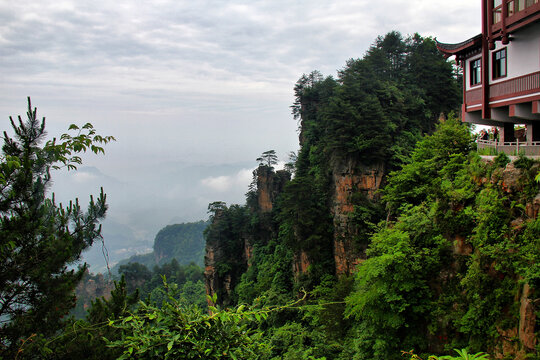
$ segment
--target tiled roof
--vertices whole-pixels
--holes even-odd
[[[482,35],[480,34],[469,39],[459,43],[453,44],[442,43],[436,40],[436,44],[438,49],[443,53],[448,56],[457,55],[457,54],[477,47],[481,47],[481,43]]]

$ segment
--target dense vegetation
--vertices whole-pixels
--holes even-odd
[[[80,154],[88,150],[96,153],[104,153],[102,145],[112,141],[114,137],[98,135],[90,123],[80,128],[75,125],[69,126],[69,132],[56,139],[45,142],[45,117],[40,121],[28,98],[27,120],[19,117],[17,122],[10,117],[13,133],[13,138],[4,131],[0,170],[0,352],[14,356],[18,350],[20,342],[38,333],[44,336],[52,336],[63,327],[63,318],[73,306],[75,302],[73,291],[87,267],[79,264],[81,252],[101,237],[100,221],[107,211],[106,198],[102,190],[97,198],[90,197],[87,212],[83,211],[78,199],[65,206],[56,203],[54,197],[46,197],[51,178],[51,171],[64,167],[73,171],[81,162]]]
[[[212,207],[213,223],[207,231],[207,244],[226,254],[213,264],[220,279],[226,279],[227,287],[214,286],[220,303],[230,305],[260,301],[268,305],[283,304],[295,298],[301,288],[309,290],[309,297],[301,311],[289,311],[269,317],[261,326],[272,348],[271,357],[287,359],[314,358],[341,359],[398,359],[402,349],[415,349],[420,352],[450,353],[454,347],[499,353],[513,345],[513,352],[523,351],[534,357],[538,350],[520,348],[520,342],[509,340],[517,327],[522,296],[533,304],[538,297],[527,288],[537,288],[540,229],[538,220],[525,211],[538,193],[538,184],[533,180],[539,166],[530,160],[521,159],[512,165],[511,181],[505,171],[508,160],[503,155],[488,165],[476,155],[469,129],[452,118],[438,122],[440,113],[448,113],[460,103],[457,79],[450,64],[437,53],[432,40],[414,36],[405,40],[396,32],[379,38],[362,59],[349,60],[336,79],[315,72],[301,77],[295,89],[296,97],[293,112],[299,121],[301,146],[294,168],[294,176],[278,197],[270,214],[262,212],[257,201],[260,191],[247,192],[246,206]],[[364,169],[383,169],[387,175],[385,189],[373,196],[359,190],[348,198],[353,207],[346,217],[346,234],[353,240],[355,252],[362,261],[354,277],[336,274],[335,238],[343,224],[335,222],[335,179],[346,171],[354,176]],[[256,177],[279,176],[269,165],[262,163],[256,171]],[[252,256],[245,260],[245,246],[252,246]],[[516,184],[513,189],[507,188],[512,181]]]
[[[134,255],[127,259],[120,261],[113,269],[113,273],[117,273],[119,266],[131,263],[138,263],[144,265],[148,268],[152,268],[156,265],[162,265],[176,259],[180,265],[186,265],[193,262],[201,266],[203,266],[205,242],[203,235],[204,230],[207,226],[207,222],[203,221],[196,222],[168,225],[159,231],[154,240],[153,251],[147,254]]]
[[[186,303],[204,310],[206,309],[206,295],[204,281],[203,269],[194,263],[186,265],[181,265],[175,258],[169,263],[164,264],[161,266],[156,266],[151,270],[138,263],[131,263],[120,266],[119,272],[125,279],[128,293],[133,293],[138,290],[140,298],[153,302],[161,303],[163,299],[162,290],[163,280],[178,287],[177,298]]]
[[[181,288],[181,296],[202,309],[206,306],[203,272],[201,267],[203,261],[204,245],[203,231],[207,226],[207,222],[200,221],[198,222],[169,225],[160,230],[155,238],[153,252],[147,254],[135,255],[116,264],[112,269],[113,277],[125,276],[127,290],[130,294],[139,288],[141,298],[146,299],[157,293],[162,284],[162,277],[165,276],[169,283],[174,283]],[[93,274],[86,272],[77,286],[75,294],[77,298],[76,307],[70,312],[78,319],[83,319],[87,314],[87,310],[93,301],[97,298],[108,295],[115,286],[109,275]]]
[[[316,72],[302,76],[295,87],[296,101],[292,108],[300,126],[300,151],[285,170],[275,171],[276,155],[272,150],[262,154],[244,205],[229,205],[218,201],[209,205],[210,225],[204,230],[208,250],[206,262],[207,286],[212,293],[207,310],[201,300],[201,269],[194,264],[185,266],[175,261],[150,269],[139,263],[119,266],[122,277],[109,298],[96,299],[84,320],[69,320],[63,330],[45,331],[40,327],[13,340],[2,337],[2,355],[24,357],[113,359],[117,358],[248,359],[401,359],[403,355],[416,360],[435,354],[446,360],[459,347],[457,359],[485,359],[480,350],[504,356],[504,350],[531,359],[540,359],[536,336],[540,324],[535,315],[539,298],[535,291],[540,285],[540,220],[532,205],[539,192],[539,162],[521,157],[512,163],[502,154],[489,163],[477,156],[470,129],[448,114],[459,105],[459,81],[451,65],[438,54],[433,40],[415,35],[404,40],[397,32],[378,38],[362,59],[350,59],[335,79]],[[336,206],[336,180],[383,172],[378,193],[352,187],[347,192],[347,212]],[[349,255],[356,256],[355,272],[338,270],[341,259],[335,244],[345,238]],[[1,165],[7,172],[20,166],[5,156]],[[519,323],[524,308],[532,312],[527,325]],[[528,344],[521,334],[534,338]]]

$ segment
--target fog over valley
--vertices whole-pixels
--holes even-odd
[[[480,1],[452,1],[397,0],[369,1],[230,1],[181,1],[163,0],[146,3],[127,1],[85,1],[63,0],[52,2],[30,0],[23,3],[0,1],[0,98],[1,130],[9,129],[8,117],[26,113],[26,96],[31,97],[40,117],[46,115],[48,136],[60,136],[72,124],[92,123],[100,135],[113,135],[118,140],[105,146],[105,155],[85,155],[77,172],[61,170],[53,174],[53,190],[58,201],[65,202],[78,197],[84,205],[90,194],[98,194],[101,186],[107,195],[109,210],[103,224],[104,239],[112,264],[135,253],[150,251],[156,233],[165,225],[207,219],[207,207],[209,202],[243,203],[259,154],[273,148],[281,161],[286,161],[288,152],[298,150],[298,124],[291,114],[295,84],[302,74],[318,69],[325,75],[335,75],[348,59],[362,57],[377,37],[395,29],[405,36],[417,32],[424,36],[436,36],[443,42],[458,42],[480,33]],[[103,271],[105,264],[100,243],[83,255],[93,271]]]

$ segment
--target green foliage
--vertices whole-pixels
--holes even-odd
[[[452,206],[425,206],[401,215],[406,224],[387,229],[377,224],[386,217],[383,204],[359,192],[351,194],[353,209],[347,220],[348,236],[354,237],[355,252],[362,253],[371,241],[380,242],[369,253],[375,260],[365,262],[379,268],[364,279],[363,289],[380,286],[389,292],[386,298],[382,291],[365,303],[355,291],[350,298],[357,302],[349,309],[349,319],[342,319],[345,308],[344,298],[349,296],[351,281],[335,279],[334,246],[334,213],[335,179],[347,171],[353,176],[371,168],[396,169],[406,162],[422,134],[432,132],[440,114],[456,109],[460,102],[459,84],[454,77],[453,66],[439,55],[433,40],[415,35],[406,39],[395,31],[377,39],[364,58],[349,60],[336,78],[323,76],[318,70],[302,76],[295,86],[295,100],[292,111],[300,126],[300,149],[294,163],[294,177],[286,186],[272,209],[272,219],[258,211],[257,171],[247,196],[247,209],[235,211],[237,220],[232,222],[231,209],[218,202],[209,206],[212,224],[207,231],[207,242],[221,257],[216,266],[218,276],[236,285],[232,297],[227,303],[260,301],[266,304],[283,304],[304,287],[312,294],[309,310],[270,316],[264,326],[275,347],[272,356],[279,358],[349,358],[361,356],[353,347],[376,348],[380,357],[398,355],[401,343],[426,346],[425,336],[431,323],[424,319],[426,309],[434,312],[439,309],[431,303],[438,300],[430,291],[431,278],[426,268],[435,273],[448,264],[449,244],[445,237],[448,226],[461,226],[466,230],[471,224],[460,212],[453,225],[437,225],[435,220],[452,217]],[[472,201],[474,186],[468,186],[464,168],[471,145],[471,135],[456,121],[450,118],[423,147],[416,150],[416,162],[424,162],[404,175],[406,181],[396,181],[393,190],[386,194],[388,206],[396,218],[402,214],[398,210],[413,198],[417,206],[426,199],[426,193],[435,190],[442,195],[441,182],[448,188],[461,187],[451,192],[452,201]],[[249,264],[234,261],[243,258],[245,244],[253,246]],[[307,266],[307,271],[291,273],[300,260]],[[406,336],[405,329],[410,322],[419,328]],[[388,335],[389,346],[382,344],[380,334]],[[392,317],[395,323],[390,326],[382,321]],[[406,187],[409,193],[402,196],[400,187]],[[257,160],[264,166],[263,156]],[[358,310],[362,305],[370,310]]]
[[[449,161],[464,163],[471,149],[472,139],[466,127],[462,125],[451,116],[448,120],[438,125],[436,132],[423,138],[417,145],[411,156],[411,161],[400,170],[390,174],[388,184],[383,191],[383,199],[386,203],[389,211],[394,212],[402,206],[417,205],[426,200],[439,184],[440,179],[438,174]],[[457,159],[456,155],[463,155]]]
[[[200,266],[203,266],[205,242],[203,232],[209,224],[204,221],[185,223],[169,225],[160,230],[154,239],[153,252],[139,255],[134,255],[127,259],[121,261],[112,269],[113,273],[117,273],[120,266],[132,263],[139,263],[150,269],[157,265],[162,265],[175,259],[182,265],[187,265],[194,262]],[[157,264],[155,259],[159,259]]]
[[[458,353],[459,357],[451,356],[452,355],[436,356],[432,355],[428,357],[428,360],[489,360],[488,355],[482,352],[477,353],[473,354],[469,354],[466,349],[454,349],[454,351]],[[418,356],[411,351],[409,352],[403,352],[403,356],[410,356],[410,360],[423,360]]]
[[[108,298],[99,298],[93,301],[85,320],[79,320],[69,319],[62,330],[57,336],[50,338],[38,335],[25,343],[18,357],[22,359],[89,359],[96,360],[100,359],[109,360],[117,359],[121,354],[120,350],[107,347],[106,339],[120,339],[121,333],[107,325],[111,322],[127,314],[134,306],[138,299],[138,292],[128,296],[124,277],[118,282],[113,283],[115,287]]]
[[[156,266],[150,271],[143,265],[136,263],[131,263],[120,266],[119,273],[126,278],[128,292],[132,293],[136,290],[140,293],[140,297],[160,304],[165,296],[161,290],[163,279],[166,278],[169,284],[177,286],[178,290],[176,293],[178,296],[177,300],[190,305],[198,307],[203,310],[207,308],[205,291],[203,269],[195,263],[187,265],[181,265],[175,258],[169,263],[164,264],[161,266]]]
[[[265,166],[269,168],[273,168],[273,166],[277,164],[278,160],[275,150],[270,150],[263,152],[261,156],[255,160],[259,163],[259,166]]]
[[[226,311],[211,307],[209,313],[204,313],[198,308],[184,305],[176,300],[176,287],[164,284],[167,296],[160,307],[142,302],[136,311],[116,322],[111,320],[110,326],[121,331],[125,335],[119,340],[110,342],[109,347],[121,349],[122,354],[118,359],[158,359],[264,359],[269,357],[269,347],[262,339],[262,333],[251,325],[264,320],[272,309],[250,310],[242,306]]]
[[[51,171],[65,166],[70,171],[83,162],[79,155],[89,150],[95,153],[104,153],[102,145],[114,140],[114,137],[98,135],[90,123],[80,128],[72,124],[68,131],[74,131],[75,135],[63,134],[59,142],[55,139],[45,142],[45,119],[38,121],[36,108],[32,108],[28,98],[27,120],[23,121],[20,116],[17,123],[10,117],[11,124],[15,134],[12,139],[5,131],[2,152],[0,199],[0,296],[2,303],[0,310],[0,351],[8,356],[13,356],[21,340],[37,333],[47,336],[54,334],[62,326],[63,318],[74,305],[73,290],[85,271],[85,265],[78,265],[81,252],[92,245],[95,240],[101,238],[101,228],[97,223],[104,217],[107,208],[103,189],[97,198],[91,197],[85,213],[77,199],[64,206],[55,202],[54,196],[47,198],[47,190],[51,180]]]
[[[469,354],[466,349],[453,349],[458,353],[459,357],[445,356],[439,357],[439,359],[444,360],[482,360],[486,359],[487,360],[489,359],[488,355],[482,352],[481,352],[474,354]]]
[[[429,315],[433,308],[434,295],[429,286],[433,274],[440,273],[444,258],[449,254],[449,245],[431,219],[431,213],[422,206],[405,212],[394,226],[381,228],[373,237],[368,253],[368,258],[357,271],[355,289],[347,301],[347,316],[356,320],[356,343],[358,359],[393,359],[399,352],[399,347],[425,348],[426,344],[425,334],[427,330]],[[413,329],[405,330],[409,324],[415,324]]]
[[[501,332],[516,327],[519,310],[518,296],[524,283],[538,285],[538,253],[540,233],[536,219],[529,219],[526,214],[525,203],[532,200],[539,190],[533,181],[535,166],[531,160],[520,159],[515,165],[520,171],[514,181],[527,191],[509,191],[502,183],[502,172],[508,162],[508,157],[500,156],[490,164],[486,164],[470,151],[470,136],[466,128],[451,119],[439,125],[436,132],[418,143],[412,155],[412,160],[400,170],[391,174],[383,197],[390,211],[396,215],[395,221],[381,223],[367,251],[368,259],[359,267],[354,290],[347,301],[347,315],[355,320],[354,331],[355,359],[397,359],[398,347],[415,348],[425,352],[429,346],[449,349],[456,346],[468,346],[474,350],[493,348]],[[460,352],[460,356],[472,356],[464,352]]]
[[[152,278],[152,274],[148,268],[142,264],[136,263],[127,263],[129,264],[119,266],[118,272],[126,279],[127,287],[128,292],[133,292],[139,288]]]
[[[154,253],[161,258],[160,263],[168,262],[174,258],[181,264],[185,265],[194,262],[202,266],[204,254],[204,245],[205,245],[203,233],[209,223],[202,221],[197,222],[169,225],[159,231],[154,242]]]

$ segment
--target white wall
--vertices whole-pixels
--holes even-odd
[[[499,82],[531,73],[540,71],[540,23],[536,23],[511,35],[512,40],[509,44],[505,46],[499,41],[496,42],[496,49],[490,52],[490,84]],[[492,66],[493,59],[491,54],[496,51],[507,46],[507,76],[503,78],[495,80],[491,80]]]

